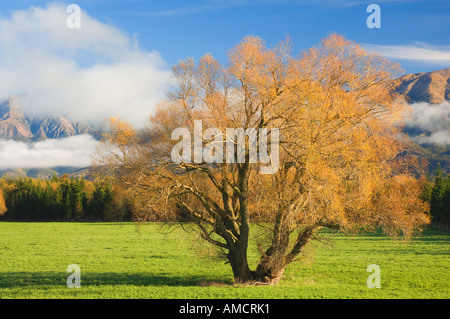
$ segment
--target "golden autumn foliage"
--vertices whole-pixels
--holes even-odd
[[[407,112],[408,105],[391,91],[401,71],[398,64],[362,49],[359,45],[333,33],[316,46],[293,57],[288,40],[273,48],[267,48],[262,40],[256,37],[247,37],[230,51],[228,65],[224,67],[210,55],[206,55],[197,62],[188,58],[173,67],[174,85],[166,100],[161,102],[151,119],[146,134],[138,134],[126,123],[111,121],[112,129],[97,155],[98,163],[113,168],[120,180],[147,201],[149,214],[162,210],[169,214],[179,211],[196,225],[203,238],[223,250],[227,257],[237,281],[278,282],[286,266],[293,261],[320,228],[325,227],[347,231],[373,230],[380,226],[389,235],[411,236],[429,222],[428,207],[420,198],[421,182],[415,177],[423,166],[415,160],[403,157],[404,147],[398,137],[399,131],[396,125]],[[280,130],[278,170],[273,174],[260,174],[261,163],[174,163],[171,159],[171,150],[177,141],[172,140],[171,133],[177,128],[184,127],[193,132],[195,120],[202,120],[204,133],[210,127],[224,133],[227,128]],[[270,240],[260,245],[261,258],[256,270],[250,270],[247,260],[250,221],[270,222]],[[212,139],[203,139],[203,145],[209,145]]]

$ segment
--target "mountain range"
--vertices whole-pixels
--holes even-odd
[[[57,166],[59,167],[45,168],[20,168],[8,169],[0,170],[0,177],[24,178],[28,177],[32,178],[45,179],[50,179],[54,176],[60,176],[65,174],[70,176],[77,177],[83,177],[87,179],[92,179],[90,172],[89,167],[81,168],[75,167],[71,167]]]
[[[0,101],[0,138],[13,139],[31,139],[60,138],[84,134],[89,134],[96,136],[99,132],[86,122],[75,121],[71,121],[59,115],[35,116],[30,116],[23,113],[17,102],[16,97],[10,96]]]
[[[438,114],[435,108],[444,105],[444,111],[439,118],[434,120],[425,127],[413,122],[407,123],[404,128],[403,137],[409,147],[411,153],[427,159],[430,163],[429,171],[434,172],[439,164],[450,173],[450,68],[424,73],[407,74],[399,78],[399,82],[394,90],[405,97],[407,101],[413,105],[413,113],[415,106],[419,104],[426,109],[416,109],[419,118],[423,116],[420,112],[432,111]],[[14,95],[0,100],[0,139],[11,139],[32,141],[46,139],[55,139],[83,134],[89,134],[98,139],[102,132],[85,122],[77,121],[71,121],[59,115],[31,116],[23,113]],[[35,168],[13,169],[0,171],[0,175],[38,177],[46,178],[56,175],[66,174],[75,175],[87,175],[87,168],[61,167],[52,168]],[[446,143],[433,142],[436,134],[445,139]]]
[[[0,100],[0,139],[10,139],[29,142],[38,141],[48,139],[56,139],[74,136],[84,134],[92,135],[96,139],[100,139],[101,131],[88,124],[87,122],[77,121],[71,121],[59,115],[47,115],[31,116],[24,113],[18,104],[16,96],[10,96]],[[45,167],[29,168],[20,168],[0,169],[0,177],[4,176],[11,177],[26,177],[48,179],[55,175],[58,176],[65,174],[73,176],[80,176],[89,177],[89,172],[88,168],[58,166],[49,168]]]
[[[408,74],[400,77],[400,84],[396,87],[396,91],[406,97],[408,102],[412,103],[416,102],[427,102],[431,104],[438,104],[446,101],[450,101],[450,68],[424,73]]]
[[[406,123],[403,129],[404,137],[412,153],[427,159],[430,164],[429,171],[434,174],[439,164],[445,171],[450,172],[450,68],[423,73],[408,74],[399,78],[399,83],[394,90],[405,97],[406,101],[412,105],[413,116],[413,120]]]

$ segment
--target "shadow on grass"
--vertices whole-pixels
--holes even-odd
[[[175,276],[154,275],[146,273],[107,273],[81,273],[81,285],[85,287],[100,286],[115,286],[119,285],[134,286],[172,286],[195,287],[218,286],[227,286],[232,285],[232,281],[220,280],[216,280],[212,278],[207,278],[203,276]],[[0,288],[26,287],[37,286],[59,286],[66,287],[66,281],[70,273],[38,272],[8,272],[6,273],[0,273]]]

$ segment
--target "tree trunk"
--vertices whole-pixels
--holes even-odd
[[[289,242],[289,233],[280,234],[279,241],[275,244],[273,244],[267,251],[263,252],[261,247],[260,250],[263,256],[262,256],[254,274],[254,280],[260,282],[270,284],[277,284],[281,278],[287,265],[294,261],[295,257],[300,253],[303,248],[310,240],[316,228],[314,227],[306,227],[298,236],[292,249],[287,255],[286,253]]]
[[[255,279],[256,281],[268,284],[277,284],[281,278],[287,265],[284,258],[281,254],[276,253],[275,255],[264,255],[260,260],[255,272]]]
[[[235,283],[245,283],[254,280],[254,272],[251,271],[248,265],[247,256],[246,251],[242,249],[236,248],[230,250],[227,256],[233,272]]]

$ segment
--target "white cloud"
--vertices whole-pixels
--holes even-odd
[[[138,126],[142,126],[152,112],[155,103],[164,96],[170,73],[158,52],[147,52],[139,48],[138,43],[116,28],[94,19],[84,10],[81,14],[81,29],[68,29],[66,22],[69,15],[66,11],[66,6],[59,3],[50,3],[45,8],[33,7],[27,10],[13,12],[10,18],[0,18],[0,96],[23,93],[27,95],[19,101],[25,111],[31,113],[57,113],[77,119],[92,120],[103,119],[110,116],[119,116]]]
[[[409,118],[405,122],[406,126],[410,128],[416,128],[422,131],[427,131],[432,133],[428,136],[424,135],[414,136],[411,138],[420,144],[436,144],[450,146],[450,102],[447,101],[439,104],[431,104],[424,102],[416,103],[412,104],[412,111]]]
[[[363,46],[366,50],[371,51],[377,52],[383,56],[394,59],[405,60],[412,60],[436,64],[450,63],[450,46],[441,46],[443,47],[432,46],[422,43],[418,43],[411,45],[399,45],[391,46],[387,45],[365,44]]]
[[[431,134],[430,136],[419,135],[419,136],[412,137],[413,140],[420,144],[435,144],[445,146],[450,146],[450,130],[443,130]]]
[[[13,168],[34,168],[62,166],[85,167],[91,165],[91,156],[98,142],[91,135],[80,135],[59,139],[50,139],[33,143],[22,142],[11,140],[0,140],[0,169]]]
[[[416,127],[421,129],[428,130],[435,129],[439,127],[444,127],[450,123],[450,102],[446,101],[439,104],[430,104],[425,102],[413,103],[412,106],[412,111],[410,116],[406,122],[408,126]]]

